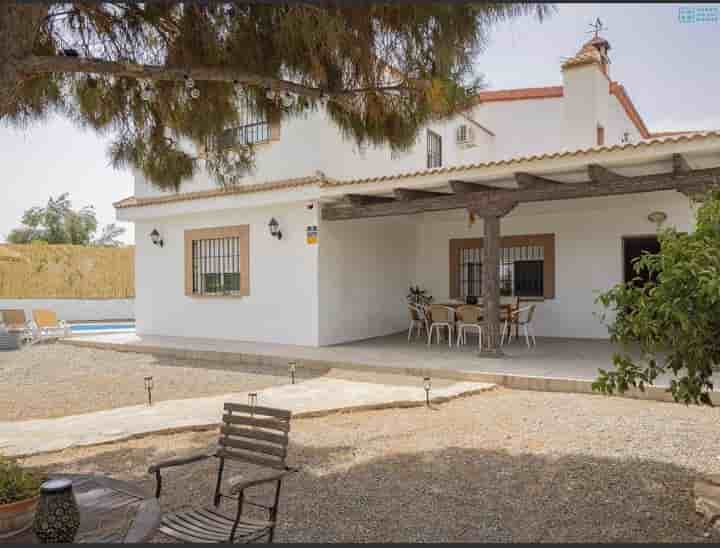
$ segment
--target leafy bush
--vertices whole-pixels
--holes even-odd
[[[623,344],[624,350],[613,357],[615,371],[602,370],[592,388],[605,394],[623,393],[631,386],[641,389],[653,383],[662,373],[672,376],[669,389],[676,401],[712,405],[710,393],[713,389],[712,376],[720,360],[720,191],[709,195],[697,212],[695,230],[691,233],[683,233],[671,228],[659,232],[660,252],[656,254],[644,254],[634,265],[636,273],[646,268],[655,280],[642,286],[631,282],[617,285],[597,299],[605,308],[604,318],[610,313],[609,329],[612,341]],[[628,349],[629,344],[639,346],[640,357],[636,359]]]
[[[15,462],[5,458],[0,457],[0,505],[13,503],[37,496],[42,482],[42,479],[35,474],[24,469]]]

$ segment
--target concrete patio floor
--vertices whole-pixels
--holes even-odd
[[[405,332],[391,335],[325,347],[312,347],[185,337],[141,336],[134,334],[113,334],[76,337],[62,341],[68,344],[126,351],[170,355],[178,358],[228,361],[285,366],[289,360],[297,360],[299,367],[334,368],[372,371],[420,376],[427,375],[443,378],[495,383],[509,388],[569,392],[592,393],[591,383],[595,380],[600,368],[612,369],[612,356],[617,348],[607,340],[579,339],[538,338],[536,347],[528,349],[523,340],[515,340],[504,346],[505,357],[499,358],[478,355],[476,344],[450,348],[445,344],[433,344],[428,347],[424,340],[419,339],[408,342]],[[669,380],[661,378],[656,387],[647,389],[644,393],[632,392],[627,396],[667,401],[672,401],[665,389]]]

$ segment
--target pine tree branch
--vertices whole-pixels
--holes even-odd
[[[63,56],[37,56],[33,55],[19,61],[16,65],[16,70],[27,77],[37,74],[58,72],[67,73],[83,73],[106,74],[137,79],[165,81],[183,81],[188,77],[198,81],[212,81],[231,82],[289,92],[306,97],[317,98],[326,97],[330,98],[372,92],[405,91],[425,87],[426,83],[419,81],[413,83],[413,87],[403,84],[369,87],[331,91],[318,87],[307,86],[283,79],[250,73],[229,67],[213,66],[200,66],[180,68],[119,62],[88,58]]]

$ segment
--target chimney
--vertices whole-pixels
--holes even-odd
[[[604,135],[608,120],[610,82],[609,75],[609,61],[608,53],[610,46],[608,41],[598,36],[598,30],[596,27],[595,36],[583,45],[577,53],[562,64],[565,128],[568,149],[572,150],[602,145],[598,141],[600,135]]]

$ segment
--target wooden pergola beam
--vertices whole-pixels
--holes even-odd
[[[374,204],[383,204],[396,202],[396,198],[362,194],[345,194],[344,199],[353,206],[364,206]]]
[[[424,190],[403,188],[397,188],[393,190],[393,191],[397,199],[409,201],[419,199],[441,196],[448,196],[448,193],[437,192]]]
[[[563,183],[553,180],[528,173],[524,172],[516,172],[514,175],[518,187],[522,189],[541,188],[545,188],[563,184]]]
[[[679,179],[672,173],[655,174],[633,177],[624,177],[603,183],[565,183],[541,188],[521,189],[496,189],[470,192],[405,201],[396,200],[391,203],[378,203],[359,205],[337,204],[323,206],[321,217],[325,220],[336,220],[410,214],[425,212],[468,208],[484,215],[499,215],[514,203],[562,200],[590,197],[612,196],[670,190],[696,189],[701,185],[708,186],[720,184],[720,167],[708,169],[695,170]]]
[[[689,164],[685,157],[682,154],[676,153],[672,155],[673,167],[673,173],[678,176],[686,175],[691,173],[692,169]]]
[[[588,171],[588,175],[592,183],[605,183],[612,181],[622,180],[627,178],[612,171],[598,164],[589,164],[587,167]]]
[[[462,194],[478,192],[483,191],[493,191],[498,189],[497,187],[493,187],[488,185],[484,185],[479,183],[474,183],[458,180],[449,180],[448,183],[454,193],[458,194]]]

